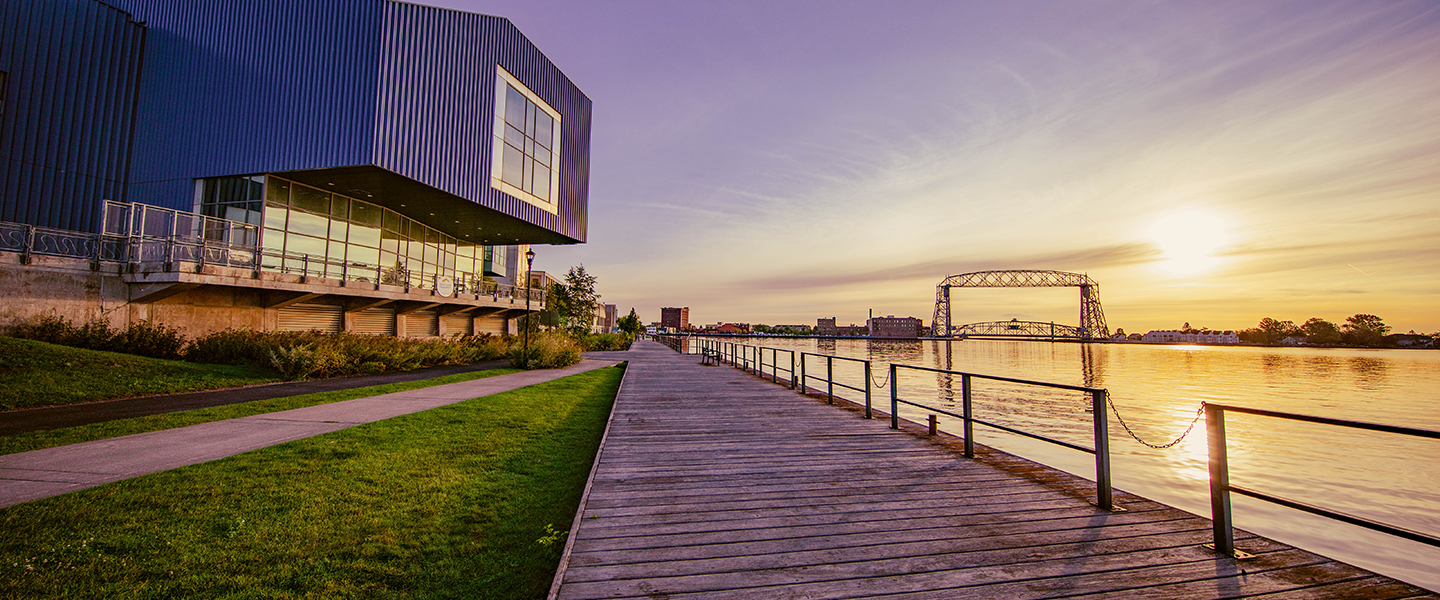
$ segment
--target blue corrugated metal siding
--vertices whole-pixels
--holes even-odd
[[[582,242],[586,239],[591,101],[507,19],[398,2],[386,4],[375,149],[376,165]],[[491,128],[494,120],[496,64],[506,69],[562,115],[559,214],[552,214],[490,187]]]
[[[8,74],[4,113],[0,123],[0,220],[82,231],[96,230],[103,199],[121,199],[125,196],[126,162],[141,59],[146,37],[145,29],[120,10],[91,0],[5,0],[0,6],[0,68]]]
[[[194,178],[370,164],[372,153],[376,79],[382,4],[377,0],[246,0],[242,2],[199,2],[192,0],[112,0],[150,28],[131,179],[131,200],[189,210]]]

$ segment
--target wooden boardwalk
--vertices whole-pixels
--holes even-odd
[[[1245,562],[1219,557],[1200,545],[1210,541],[1210,521],[1118,491],[1115,498],[1128,512],[1104,512],[1086,502],[1095,492],[1091,482],[990,449],[969,461],[943,441],[888,429],[888,420],[864,420],[859,414],[812,400],[729,367],[699,366],[699,357],[680,355],[654,342],[637,342],[591,481],[551,595],[563,599],[602,598],[1046,598],[1080,596],[1123,598],[1436,598],[1420,589],[1280,543],[1237,532],[1237,546],[1258,556]]]

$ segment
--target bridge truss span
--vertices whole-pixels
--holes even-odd
[[[1008,325],[1032,323],[1019,321],[972,324],[957,328],[951,326],[950,288],[998,288],[1075,287],[1080,288],[1080,325],[1076,327],[1061,325],[1044,324],[1048,332],[1052,326],[1057,335],[1048,335],[1042,337],[1088,340],[1107,339],[1109,334],[1098,292],[1098,283],[1085,274],[1046,270],[996,270],[966,273],[947,277],[937,287],[935,309],[932,322],[934,333],[937,337],[950,337],[956,335],[978,335],[969,331],[996,331],[985,335],[1016,337],[1037,337],[1023,334],[1004,333],[1014,331]],[[1030,326],[1022,325],[1019,330],[1024,331]],[[1058,335],[1062,331],[1067,335]]]

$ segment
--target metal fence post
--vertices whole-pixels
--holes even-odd
[[[833,384],[833,356],[828,355],[826,356],[827,362],[827,402],[830,404],[834,404]]]
[[[800,356],[799,378],[800,393],[803,395],[807,393],[807,387],[808,383],[806,373],[805,353],[801,353]]]
[[[1214,548],[1216,552],[1226,556],[1235,556],[1228,478],[1228,461],[1224,417],[1224,410],[1206,405],[1206,420],[1209,461],[1210,497],[1212,513]]]
[[[896,378],[897,368],[895,364],[891,362],[889,370],[891,383],[890,402],[891,429],[898,429],[898,381]]]
[[[872,410],[872,387],[871,383],[872,377],[872,366],[869,360],[864,361],[865,391],[865,419],[873,419]]]
[[[32,260],[32,256],[36,231],[36,227],[32,225],[27,225],[24,243],[20,259],[21,264],[30,264]]]
[[[1106,390],[1095,390],[1091,392],[1094,423],[1094,435],[1097,489],[1097,505],[1104,510],[1113,510],[1112,497],[1112,491],[1108,442],[1108,421],[1105,398]]]
[[[974,433],[973,422],[971,377],[967,374],[962,374],[962,404],[964,447],[964,455],[968,458],[974,458]]]

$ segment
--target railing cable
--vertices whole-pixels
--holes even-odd
[[[1122,418],[1108,390],[1105,391],[1106,401],[1111,409],[1112,413],[1125,431],[1138,442],[1153,449],[1167,449],[1176,445],[1185,439],[1193,430],[1198,421],[1204,416],[1206,404],[1201,402],[1195,417],[1182,434],[1168,443],[1161,445],[1149,442],[1141,438]]]

